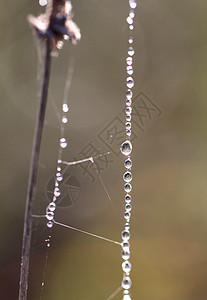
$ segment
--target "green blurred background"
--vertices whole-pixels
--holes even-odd
[[[147,0],[139,2],[136,12],[135,29],[135,96],[145,95],[160,112],[144,119],[144,131],[140,132],[137,126],[133,126],[135,137],[133,144],[133,213],[131,225],[132,236],[131,243],[132,281],[132,298],[144,300],[207,300],[207,184],[206,92],[207,66],[207,20],[207,1]],[[69,161],[82,158],[80,153],[90,142],[103,152],[108,151],[106,144],[101,143],[100,134],[113,121],[123,116],[125,85],[125,65],[128,31],[125,19],[128,14],[128,1],[120,0],[73,0],[74,19],[81,29],[82,39],[77,47],[66,43],[58,58],[53,59],[52,74],[40,160],[36,201],[34,207],[34,214],[44,214],[51,188],[51,181],[55,172],[60,129],[57,114],[61,107],[68,66],[75,59],[73,78],[70,93],[70,113],[66,131],[69,147],[64,152],[64,159]],[[26,16],[30,13],[36,15],[43,11],[36,0],[0,2],[0,78],[1,162],[0,257],[0,281],[1,299],[17,299],[24,212],[30,159],[37,104],[37,95],[40,83],[37,75],[39,67],[36,42],[26,21]],[[121,282],[121,250],[118,246],[59,227],[54,227],[45,278],[45,285],[41,299],[60,300],[70,299],[79,300],[104,300],[117,289]],[[124,197],[122,175],[124,171],[123,157],[111,153],[109,166],[104,165],[101,175],[115,206],[116,214],[96,174],[90,169],[95,179],[83,174],[81,167],[72,167],[67,170],[69,177],[73,176],[78,198],[71,204],[71,195],[66,185],[65,190],[65,204],[57,209],[56,220],[119,241],[123,225]],[[31,259],[29,292],[28,299],[35,300],[40,298],[46,251],[46,243],[49,233],[44,220],[34,220]],[[121,299],[121,293],[114,298]]]

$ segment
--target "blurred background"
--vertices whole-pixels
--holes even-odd
[[[134,37],[136,53],[134,57],[135,75],[133,129],[133,209],[131,221],[132,298],[144,300],[203,300],[207,298],[207,153],[206,122],[207,37],[207,1],[148,0],[137,3]],[[72,83],[69,95],[70,111],[66,131],[69,146],[63,153],[63,159],[71,161],[110,151],[108,157],[98,161],[102,179],[112,200],[112,206],[94,169],[89,164],[65,168],[66,179],[62,185],[61,200],[56,211],[57,221],[118,241],[124,224],[124,194],[123,187],[124,159],[119,153],[119,146],[124,139],[121,135],[125,97],[125,62],[127,50],[128,29],[125,20],[128,14],[128,1],[120,0],[77,0],[73,2],[74,19],[81,29],[82,41],[75,47],[66,42],[58,58],[53,59],[51,80],[38,174],[37,194],[34,206],[34,214],[44,214],[52,193],[59,145],[60,125],[58,117],[61,108],[68,68],[73,69]],[[41,47],[33,36],[26,20],[28,14],[37,15],[45,10],[35,0],[20,0],[0,2],[0,97],[1,164],[0,255],[0,287],[2,299],[17,299],[24,214],[29,168],[40,83],[39,76],[41,63],[37,54]],[[43,299],[47,300],[82,299],[98,300],[107,299],[118,287],[122,281],[121,261],[121,249],[116,245],[57,226],[53,228],[43,290],[41,291],[49,232],[44,219],[34,219],[33,231],[28,300]],[[121,293],[113,299],[121,299]]]

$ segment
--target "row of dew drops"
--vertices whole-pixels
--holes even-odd
[[[68,146],[67,141],[64,135],[65,129],[64,131],[64,126],[68,121],[67,113],[69,112],[69,108],[68,104],[64,103],[62,106],[62,120],[61,135],[59,143],[60,143],[60,147],[59,152],[57,164],[55,179],[55,185],[53,194],[53,198],[51,202],[49,204],[46,209],[46,215],[47,221],[48,219],[47,226],[50,228],[52,228],[54,223],[54,214],[56,207],[56,202],[58,198],[61,194],[60,187],[59,187],[61,182],[63,179],[62,169],[61,167],[62,159],[61,161],[62,155],[62,149],[64,149]]]
[[[135,0],[129,0],[129,5],[130,9],[129,14],[126,20],[129,27],[130,32],[130,36],[128,40],[129,45],[128,50],[128,55],[126,61],[126,70],[127,74],[126,83],[127,88],[126,95],[126,106],[125,110],[126,120],[125,124],[126,134],[128,138],[121,146],[121,151],[124,156],[126,156],[126,159],[124,163],[126,170],[123,176],[124,184],[124,191],[126,192],[125,199],[125,208],[124,217],[126,221],[124,225],[124,229],[122,232],[122,255],[123,261],[122,265],[123,275],[122,285],[123,291],[123,300],[131,300],[130,290],[132,282],[130,277],[131,267],[131,263],[129,262],[130,256],[130,246],[129,242],[130,238],[130,222],[132,206],[131,205],[131,195],[132,187],[131,183],[132,179],[132,175],[131,171],[132,165],[132,161],[130,157],[132,150],[132,145],[130,140],[131,134],[131,125],[132,103],[132,95],[133,97],[132,88],[134,87],[133,70],[133,56],[135,53],[133,46],[133,38],[131,34],[134,29],[134,20],[135,14],[134,9],[136,8],[137,4]]]

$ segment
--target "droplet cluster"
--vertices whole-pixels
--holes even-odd
[[[130,140],[132,132],[131,133],[132,127],[131,121],[132,119],[132,100],[133,94],[132,90],[134,86],[133,69],[133,58],[135,51],[133,45],[133,39],[132,34],[134,29],[134,25],[135,9],[137,5],[136,0],[129,0],[129,14],[126,19],[129,29],[130,34],[128,40],[128,46],[126,62],[126,71],[127,75],[126,80],[126,104],[125,113],[126,121],[125,119],[126,140],[122,143],[121,148],[121,152],[125,157],[125,163],[124,161],[125,171],[123,175],[125,198],[125,206],[124,217],[125,221],[124,228],[121,235],[122,239],[122,257],[123,261],[122,265],[123,275],[122,285],[123,291],[123,300],[131,300],[130,290],[132,282],[130,276],[131,269],[130,256],[130,222],[132,206],[131,205],[132,198],[130,194],[132,190],[132,186],[131,182],[133,177],[131,172],[132,166],[132,161],[130,156],[132,151],[132,144]]]
[[[60,147],[59,148],[59,153],[57,163],[55,178],[55,184],[53,193],[53,197],[46,209],[46,213],[47,225],[48,228],[52,228],[54,223],[54,218],[56,207],[56,203],[61,194],[60,187],[60,185],[63,179],[63,175],[61,163],[62,163],[62,152],[68,145],[66,138],[64,136],[65,129],[65,125],[68,121],[68,116],[69,108],[68,104],[64,103],[62,106],[62,114],[61,118],[62,122],[61,129],[61,136],[59,142]]]

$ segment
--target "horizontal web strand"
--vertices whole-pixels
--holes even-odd
[[[70,229],[76,231],[92,236],[96,238],[97,238],[113,243],[121,246],[121,243],[104,237],[88,232],[71,226],[63,223],[61,223],[57,221],[53,220],[54,224]],[[33,218],[46,218],[46,215],[32,215]]]
[[[56,224],[63,227],[77,231],[91,236],[107,241],[121,246],[121,243],[107,238],[91,233],[77,228],[61,223],[54,220],[54,224]]]
[[[90,161],[92,164],[94,161],[94,159],[102,157],[111,153],[112,152],[106,152],[108,153],[98,155],[94,157],[91,157],[80,160],[75,161],[71,162],[63,161],[59,160],[59,163],[66,164],[64,165],[69,165],[69,166],[78,164]]]

